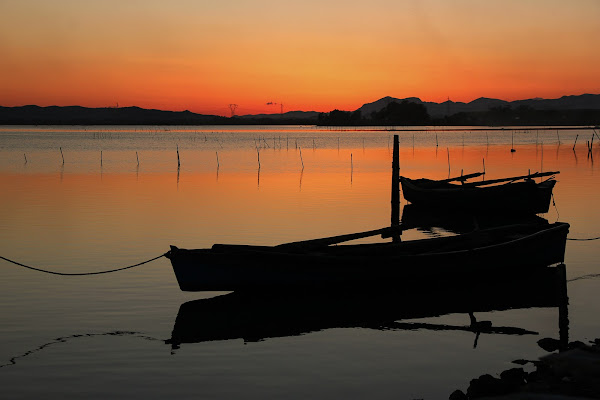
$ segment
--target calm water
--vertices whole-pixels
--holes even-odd
[[[589,157],[586,145],[594,132],[582,129],[552,130],[517,128],[500,131],[443,131],[321,130],[311,127],[89,127],[0,127],[0,255],[29,265],[65,272],[95,271],[129,265],[163,254],[170,244],[196,249],[218,243],[272,244],[379,228],[390,223],[391,142],[394,132],[400,135],[401,175],[438,178],[482,170],[485,158],[486,179],[543,171],[561,170],[554,193],[556,205],[542,217],[571,223],[570,238],[600,237],[600,184],[600,146]],[[466,390],[470,380],[484,373],[499,374],[518,358],[533,359],[546,353],[536,345],[537,339],[559,336],[559,308],[554,306],[479,312],[476,317],[502,327],[517,327],[537,334],[480,334],[467,331],[427,329],[425,325],[395,325],[379,329],[359,323],[304,326],[292,316],[268,315],[269,302],[254,306],[268,314],[254,327],[251,306],[236,301],[217,307],[206,301],[195,323],[204,336],[175,350],[163,341],[170,339],[181,304],[194,300],[215,297],[224,293],[181,293],[168,261],[163,258],[141,267],[113,274],[87,277],[60,277],[27,270],[0,260],[3,287],[0,293],[0,395],[4,398],[216,398],[413,398],[442,399],[456,389]],[[600,249],[596,241],[568,241],[567,253],[569,339],[586,341],[600,336],[600,279],[572,279],[600,273]],[[400,321],[405,322],[468,327],[469,315],[462,312]],[[252,337],[234,329],[219,337],[231,317],[267,333]],[[397,304],[399,319],[409,315],[414,303]],[[403,234],[404,239],[423,237],[432,233],[412,231]],[[288,330],[277,334],[278,321],[284,321]]]

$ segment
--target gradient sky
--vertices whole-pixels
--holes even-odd
[[[0,0],[0,105],[79,105],[91,107],[132,106],[228,115],[230,103],[238,104],[238,114],[280,111],[280,105],[265,105],[269,102],[284,103],[284,111],[297,110],[329,111],[336,108],[350,111],[385,96],[402,98],[414,96],[426,101],[471,101],[481,96],[512,100],[536,97],[553,98],[571,94],[600,93],[600,0],[361,0],[305,0],[292,3],[284,0],[162,0]]]

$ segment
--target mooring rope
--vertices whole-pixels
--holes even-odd
[[[588,241],[599,240],[600,238],[600,237],[596,237],[592,238],[567,238],[567,240],[578,241]]]
[[[34,267],[26,265],[4,257],[0,256],[0,258],[8,262],[22,267],[40,272],[56,275],[67,276],[77,276],[94,275],[105,274],[124,270],[129,269],[143,265],[149,263],[165,256],[168,253],[165,253],[158,256],[142,262],[132,265],[124,267],[109,270],[89,272],[77,273],[69,273],[52,271]]]
[[[73,334],[73,335],[57,338],[47,343],[43,344],[20,355],[11,357],[8,362],[0,365],[0,368],[16,365],[18,360],[26,357],[43,350],[52,345],[60,343],[66,343],[73,339],[106,336],[132,336],[146,340],[153,341],[158,341],[159,339],[149,336],[144,335],[140,332],[130,331],[111,331],[113,332],[97,333]]]
[[[600,277],[600,274],[587,274],[589,275],[585,275],[574,278],[567,280],[568,283],[580,280],[588,279],[592,279]]]

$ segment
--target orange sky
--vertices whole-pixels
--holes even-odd
[[[482,96],[511,100],[535,97],[554,98],[569,94],[600,93],[600,53],[597,46],[600,33],[600,0],[455,0],[370,0],[305,0],[295,3],[279,0],[236,0],[220,1],[198,0],[85,0],[1,0],[0,5],[0,105],[81,105],[91,107],[132,106],[228,115],[230,103],[238,104],[238,114],[280,111],[279,105],[265,105],[269,102],[284,103],[284,111],[297,110],[329,111],[335,108],[352,110],[384,96],[418,97],[425,101],[470,101]]]

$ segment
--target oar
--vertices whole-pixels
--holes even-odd
[[[474,187],[488,185],[496,183],[513,181],[530,178],[530,179],[547,176],[555,175],[560,173],[560,171],[555,171],[551,172],[547,172],[537,173],[520,176],[515,177],[503,178],[498,179],[479,182],[466,183],[461,187]]]
[[[274,246],[274,248],[283,250],[291,248],[306,248],[325,247],[330,245],[358,239],[380,235],[383,237],[387,237],[395,233],[401,233],[401,231],[408,228],[405,226],[398,225],[379,229],[362,232],[341,235],[323,238],[313,239],[301,241],[286,243]]]
[[[479,173],[474,173],[446,179],[442,180],[438,180],[435,182],[442,183],[446,183],[455,181],[459,181],[463,182],[466,180],[484,175],[484,173],[482,172],[477,172]]]
[[[479,173],[474,173],[460,176],[441,180],[433,180],[434,182],[439,183],[447,183],[455,181],[459,181],[463,182],[466,180],[484,175],[484,173],[482,172],[477,172]]]

